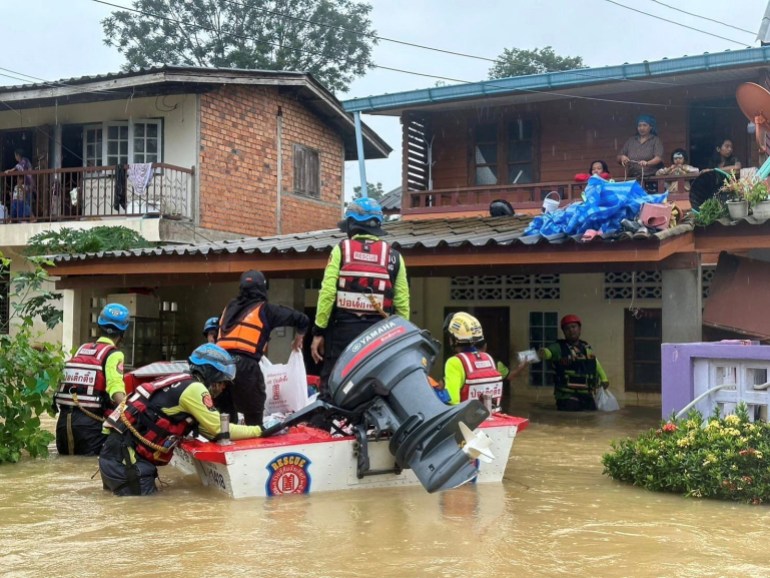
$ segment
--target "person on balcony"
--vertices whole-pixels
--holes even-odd
[[[732,139],[726,138],[720,141],[716,146],[711,161],[709,169],[719,168],[723,171],[728,172],[739,173],[742,166],[740,162],[733,153],[734,152]]]
[[[687,154],[685,150],[681,148],[676,148],[671,155],[671,160],[672,164],[668,167],[659,169],[656,174],[659,176],[688,176],[693,177],[699,173],[699,169],[687,164]],[[675,181],[667,184],[667,189],[670,194],[674,194],[678,192],[678,183]],[[685,192],[690,193],[690,185],[689,181],[685,181],[684,186]]]
[[[581,411],[597,409],[593,394],[598,387],[609,388],[609,383],[606,373],[588,343],[580,339],[582,326],[582,321],[576,314],[564,315],[560,324],[565,338],[539,350],[538,354],[541,360],[550,360],[555,373],[555,383],[554,392],[557,409],[561,411]]]
[[[591,176],[596,175],[600,176],[603,180],[610,180],[611,176],[606,162],[602,160],[595,160],[590,164],[588,173],[579,173],[575,175],[574,180],[579,183],[586,182]]]
[[[232,421],[236,424],[238,411],[244,415],[245,424],[251,426],[262,426],[266,398],[266,386],[259,363],[265,351],[272,329],[278,327],[294,327],[296,332],[292,345],[293,350],[301,351],[304,336],[309,328],[310,322],[306,314],[285,306],[269,303],[266,277],[259,271],[249,269],[240,276],[239,295],[228,303],[219,321],[219,332],[216,344],[232,354],[238,371],[230,389],[232,396],[232,407],[226,407],[224,402],[218,404],[220,411],[229,413]]]
[[[633,178],[641,182],[650,192],[657,192],[657,183],[646,180],[648,177],[652,177],[661,166],[663,162],[664,148],[662,140],[657,136],[656,121],[653,116],[642,114],[637,119],[637,134],[629,138],[622,147],[617,158],[619,164],[623,166],[627,177]]]
[[[410,312],[410,298],[405,264],[401,255],[386,242],[379,238],[386,234],[381,227],[383,220],[383,213],[379,204],[371,198],[363,197],[353,200],[347,207],[344,220],[338,223],[339,229],[347,234],[348,238],[332,249],[324,274],[318,300],[310,353],[317,363],[324,362],[320,374],[320,391],[322,396],[326,394],[326,384],[335,363],[346,347],[361,333],[393,312],[408,320]]]
[[[33,176],[27,172],[33,170],[33,166],[31,162],[24,154],[23,149],[17,148],[14,152],[14,157],[16,161],[16,166],[5,171],[6,173],[17,172],[25,172],[24,176],[19,176],[17,183],[13,189],[10,211],[11,219],[18,220],[32,218],[32,211],[31,206],[35,197],[35,180]]]
[[[102,429],[102,421],[125,396],[125,385],[123,379],[124,353],[117,349],[129,324],[129,310],[121,304],[109,303],[100,312],[97,322],[101,336],[96,341],[83,344],[71,359],[65,363],[63,380],[54,396],[54,402],[60,412],[56,427],[56,446],[60,455],[98,455],[105,439]]]

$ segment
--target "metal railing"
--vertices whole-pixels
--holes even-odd
[[[565,204],[580,199],[587,183],[556,181],[511,185],[478,186],[448,189],[436,189],[429,191],[407,191],[402,200],[402,214],[413,214],[439,212],[456,212],[486,209],[493,200],[500,199],[508,200],[515,209],[532,209],[541,207],[544,197],[556,190]],[[685,186],[698,175],[691,176],[666,176],[645,178],[645,183],[649,183],[650,188],[663,193],[668,185],[676,183],[676,193],[669,196],[669,200],[678,201],[689,199]]]
[[[128,166],[113,166],[43,169],[27,171],[8,171],[0,174],[0,222],[10,223],[29,222],[49,222],[88,219],[96,217],[116,217],[154,215],[183,219],[192,219],[193,204],[194,170],[164,163],[152,163],[152,169],[142,177]]]

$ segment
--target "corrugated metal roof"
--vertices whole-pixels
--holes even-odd
[[[505,246],[522,243],[521,238],[532,217],[518,215],[511,217],[487,217],[397,221],[387,222],[383,226],[388,233],[386,239],[399,249],[442,248]],[[55,263],[98,260],[108,258],[117,258],[208,255],[230,253],[259,254],[298,254],[329,251],[344,238],[345,234],[336,229],[267,237],[255,237],[229,241],[182,245],[168,245],[156,248],[68,255],[58,255],[51,257]],[[646,240],[633,239],[633,242],[660,241],[692,231],[692,225],[681,225],[675,228],[651,235]],[[538,238],[536,244],[557,244],[581,241],[576,236],[557,239]],[[623,239],[602,239],[598,237],[590,243],[625,243]]]
[[[740,50],[667,59],[648,62],[529,75],[417,90],[352,99],[343,101],[343,107],[350,112],[359,111],[373,113],[399,110],[408,107],[415,107],[485,97],[491,97],[520,92],[549,92],[562,89],[633,80],[641,80],[679,74],[701,73],[733,68],[765,65],[770,62],[770,47],[757,47]]]
[[[385,194],[380,200],[380,204],[383,210],[401,210],[402,192],[402,187],[398,186]]]
[[[91,102],[100,100],[159,94],[163,87],[183,87],[190,91],[191,86],[199,85],[242,84],[292,87],[304,97],[304,104],[319,113],[320,117],[340,130],[345,146],[346,160],[357,160],[354,122],[351,114],[345,111],[336,96],[307,72],[177,66],[165,66],[125,72],[79,77],[56,81],[14,86],[0,86],[0,101],[10,109],[60,105],[76,102]],[[366,158],[386,158],[393,149],[382,138],[367,125],[362,123],[362,130]]]

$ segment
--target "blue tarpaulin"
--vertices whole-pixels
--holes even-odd
[[[524,236],[540,234],[544,236],[563,234],[571,236],[581,235],[590,229],[599,231],[604,235],[613,233],[621,229],[621,220],[626,219],[633,220],[637,218],[644,203],[665,203],[668,192],[650,195],[641,187],[637,181],[609,182],[594,174],[589,179],[583,195],[584,201],[571,204],[564,208],[535,217],[525,231]]]

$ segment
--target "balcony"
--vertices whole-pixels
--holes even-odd
[[[153,163],[151,172],[143,180],[132,174],[127,165],[120,170],[115,166],[44,169],[20,172],[10,171],[0,174],[0,222],[9,223],[78,221],[112,217],[153,216],[188,220],[193,218],[194,169],[181,167],[163,163]],[[143,191],[142,184],[147,184]]]
[[[504,199],[511,203],[515,210],[525,212],[539,212],[544,198],[552,191],[558,192],[564,205],[580,199],[586,183],[567,182],[544,182],[515,185],[501,185],[447,189],[436,189],[429,191],[407,191],[402,199],[402,215],[421,217],[440,214],[486,211],[493,200]],[[671,176],[651,177],[644,180],[654,182],[658,192],[665,192],[667,183],[677,183],[677,191],[685,191],[685,184],[692,181],[698,175],[675,177]],[[669,200],[676,202],[689,201],[688,193],[678,192],[669,196]]]

